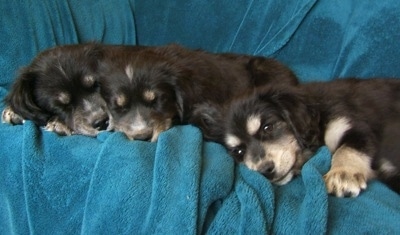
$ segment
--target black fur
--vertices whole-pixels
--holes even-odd
[[[400,192],[400,149],[397,143],[400,138],[400,80],[390,79],[341,79],[330,82],[312,83],[297,86],[271,87],[266,87],[255,92],[244,96],[235,101],[230,107],[224,133],[232,134],[241,140],[241,145],[234,148],[227,146],[233,155],[240,161],[246,151],[251,151],[251,146],[278,139],[279,133],[275,133],[275,130],[269,132],[269,136],[250,136],[246,131],[246,122],[249,116],[255,114],[261,114],[262,126],[268,125],[272,127],[280,121],[287,124],[286,132],[280,132],[284,135],[290,134],[294,136],[300,149],[296,156],[295,170],[299,171],[304,163],[317,148],[325,144],[324,139],[327,129],[327,125],[332,121],[341,117],[347,118],[351,127],[344,132],[333,152],[343,146],[359,151],[372,159],[370,167],[378,178],[389,185],[395,191]],[[392,171],[385,171],[384,162],[390,163]],[[349,192],[344,189],[344,195],[354,196],[358,193]],[[337,189],[333,189],[335,193],[342,194]]]
[[[155,140],[160,132],[176,124],[192,124],[200,127],[203,131],[205,138],[215,140],[214,133],[209,127],[208,118],[210,114],[202,112],[201,108],[208,105],[215,107],[250,89],[262,83],[274,83],[297,84],[297,80],[294,74],[285,66],[274,60],[261,57],[253,57],[244,55],[208,53],[200,50],[190,50],[177,45],[168,45],[159,47],[148,47],[135,54],[125,61],[113,59],[114,63],[112,68],[106,69],[111,63],[105,63],[105,70],[112,71],[102,81],[102,93],[110,108],[114,129],[125,132],[132,139]],[[147,91],[155,92],[155,99],[150,102],[143,98],[143,94]],[[253,71],[253,63],[262,64],[262,68]],[[126,102],[119,106],[117,101],[122,99]],[[276,76],[275,69],[285,76]],[[127,74],[127,66],[130,66],[131,74]],[[261,76],[262,71],[265,71],[265,76]],[[116,67],[119,72],[115,73]]]
[[[104,101],[100,96],[97,78],[97,73],[98,61],[102,59],[102,50],[100,46],[96,44],[84,44],[80,45],[59,46],[45,51],[41,53],[33,60],[31,64],[21,70],[4,102],[8,107],[8,111],[13,112],[14,117],[20,117],[8,121],[14,124],[18,124],[24,119],[31,120],[38,125],[45,126],[51,121],[55,121],[66,126],[64,130],[60,130],[60,134],[65,134],[78,133],[90,135],[94,135],[98,130],[106,127],[105,123],[108,118]],[[83,102],[84,99],[89,101],[93,106],[97,105],[97,114],[93,116],[87,117],[81,112],[86,112]],[[67,133],[63,132],[67,129]]]

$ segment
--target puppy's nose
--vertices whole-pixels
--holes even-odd
[[[261,170],[261,173],[269,179],[273,178],[275,171],[275,167],[274,162],[270,161],[266,163],[265,164]]]
[[[137,134],[133,136],[134,141],[135,140],[150,141],[152,137],[152,133],[140,133],[142,134]]]
[[[106,130],[109,125],[109,119],[107,116],[106,118],[100,119],[95,121],[92,125],[93,128],[100,131],[101,130]]]

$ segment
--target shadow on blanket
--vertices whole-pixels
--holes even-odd
[[[327,196],[322,176],[329,168],[330,157],[327,149],[323,148],[304,167],[302,175],[283,187],[273,186],[260,175],[234,163],[222,146],[214,143],[203,142],[201,132],[193,126],[179,126],[161,134],[158,143],[129,141],[120,133],[103,133],[96,138],[80,136],[62,137],[41,130],[30,122],[20,126],[0,125],[0,137],[3,142],[0,148],[1,155],[0,162],[0,234],[53,233],[61,228],[66,234],[79,233],[87,234],[169,233],[175,232],[190,233],[218,232],[255,234],[278,233],[305,233],[318,234],[328,231],[339,233],[359,233],[392,234],[398,232],[398,223],[400,216],[400,197],[378,182],[372,182],[367,190],[359,198],[341,199]]]

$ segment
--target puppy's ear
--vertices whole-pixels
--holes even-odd
[[[5,97],[4,101],[14,112],[22,117],[22,118],[31,120],[39,125],[45,125],[50,117],[50,114],[46,112],[42,109],[36,104],[34,91],[35,89],[35,84],[37,76],[40,76],[36,73],[25,69],[16,80],[11,89],[9,94]]]
[[[284,120],[288,123],[302,148],[311,148],[315,145],[318,140],[319,132],[319,114],[317,111],[308,100],[307,94],[302,91],[301,89],[293,87],[277,87],[270,89],[271,93],[264,95],[264,99],[270,99],[279,109]],[[270,97],[266,97],[265,95],[267,95]]]
[[[184,122],[184,106],[183,99],[180,93],[178,92],[176,92],[176,105],[178,113],[180,120],[181,123]]]
[[[92,72],[93,71],[97,71],[98,68],[100,64],[99,64],[104,58],[104,49],[102,45],[98,43],[89,43],[84,46],[84,54],[83,54],[86,59],[85,60],[88,64]]]
[[[194,125],[198,127],[202,130],[204,138],[207,140],[214,141],[219,143],[223,143],[224,128],[223,127],[223,120],[222,118],[224,111],[223,107],[219,107],[219,105],[213,105],[209,103],[203,103],[195,107],[191,116],[189,119],[189,123]]]
[[[269,58],[258,56],[260,57],[252,57],[249,61],[247,65],[247,70],[249,71],[250,75],[253,80],[255,86],[257,87],[262,86],[268,84],[278,84],[293,85],[298,85],[298,80],[295,74],[286,66],[276,60]]]

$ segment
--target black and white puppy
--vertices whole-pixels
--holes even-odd
[[[270,59],[230,54],[213,54],[198,50],[190,50],[177,45],[169,45],[158,47],[148,47],[135,54],[131,54],[123,60],[111,56],[107,56],[111,61],[104,64],[102,73],[105,77],[101,81],[101,92],[107,103],[111,113],[110,126],[114,130],[123,132],[131,139],[156,141],[159,134],[174,125],[191,123],[200,126],[202,125],[201,118],[194,117],[196,107],[200,104],[205,103],[218,104],[230,99],[240,93],[252,88],[256,85],[272,82],[292,83],[297,84],[297,80],[294,74],[287,68],[274,60]],[[249,70],[250,60],[264,70],[269,72],[271,76],[263,76],[265,80],[259,81],[253,78],[258,76],[258,71],[254,71],[254,77]],[[278,72],[281,76],[275,76]],[[260,62],[264,67],[258,65]]]
[[[106,104],[99,91],[99,87],[97,70],[99,60],[102,58],[102,50],[100,45],[96,44],[84,44],[78,45],[59,46],[45,51],[41,53],[34,59],[30,65],[22,69],[5,100],[6,107],[2,114],[2,121],[13,124],[20,124],[26,119],[31,120],[38,125],[45,126],[45,130],[54,131],[61,135],[80,134],[92,136],[96,135],[101,130],[106,129],[109,117]]]
[[[287,184],[295,175],[299,174],[302,166],[320,146],[326,145],[332,153],[331,169],[324,177],[328,192],[340,197],[345,196],[356,196],[367,187],[367,183],[370,179],[377,178],[388,184],[391,188],[400,193],[400,80],[384,79],[361,80],[357,79],[344,79],[325,83],[312,83],[293,87],[266,87],[237,100],[230,106],[229,113],[226,118],[225,135],[225,144],[234,158],[239,162],[243,162],[247,167],[262,174],[272,182],[279,185]]]

